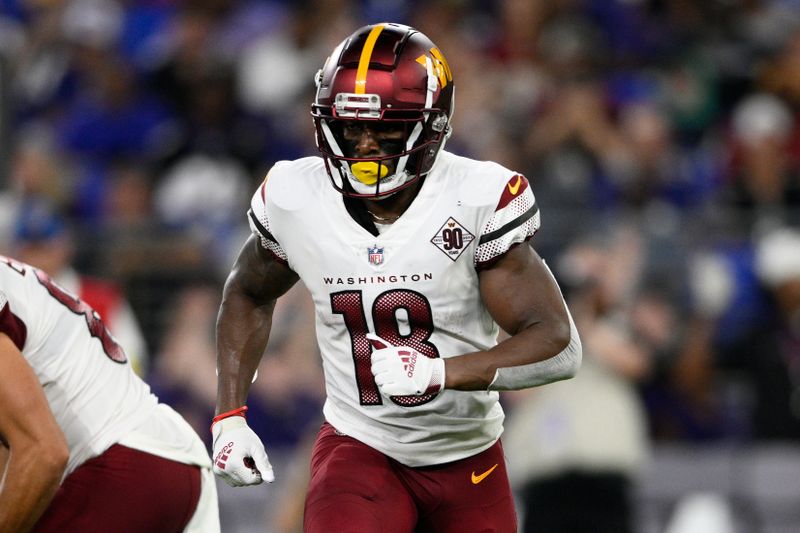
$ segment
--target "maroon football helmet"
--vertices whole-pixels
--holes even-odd
[[[453,112],[454,86],[450,69],[444,57],[432,41],[423,34],[408,26],[391,23],[382,23],[362,27],[338,45],[316,76],[317,92],[312,108],[318,147],[324,158],[327,170],[334,187],[344,195],[367,198],[385,197],[412,184],[428,173],[451,131],[450,120]],[[357,157],[344,131],[365,128],[380,131],[390,128],[399,138],[383,147],[388,154],[376,157]]]

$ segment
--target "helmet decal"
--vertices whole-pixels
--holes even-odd
[[[422,55],[416,58],[417,62],[424,66],[430,61],[431,61],[441,88],[446,87],[449,82],[452,81],[452,73],[446,60],[443,55],[436,47],[430,49],[431,58],[426,55]]]
[[[366,90],[366,79],[370,61],[375,44],[380,34],[384,28],[384,24],[377,24],[372,29],[366,39],[359,61],[355,81],[355,86],[354,93],[359,94],[365,94]]]

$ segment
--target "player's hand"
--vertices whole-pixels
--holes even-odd
[[[443,388],[445,381],[445,364],[442,358],[430,358],[409,347],[403,346],[393,346],[376,335],[369,332],[366,336],[373,347],[371,369],[376,383],[383,394],[387,396],[397,396],[438,394]]]
[[[214,423],[212,427],[213,443],[213,472],[231,486],[257,485],[265,481],[270,482],[274,481],[274,473],[262,442],[247,424],[246,419],[241,416],[231,416]]]

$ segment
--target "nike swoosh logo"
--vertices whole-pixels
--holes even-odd
[[[516,195],[520,187],[521,183],[521,175],[520,177],[518,174],[516,183],[513,185],[510,183],[507,184],[508,189],[511,194],[512,195]]]
[[[497,468],[498,464],[496,464],[486,471],[479,475],[476,475],[474,471],[473,471],[471,476],[471,480],[473,484],[477,484],[484,480],[487,477]]]

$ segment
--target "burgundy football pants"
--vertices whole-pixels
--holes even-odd
[[[140,533],[144,532],[177,533],[182,531],[194,514],[201,491],[200,467],[180,463],[119,445],[114,445],[102,454],[82,464],[65,479],[50,505],[34,528],[33,533],[62,533],[70,531],[85,533]]]
[[[317,437],[311,458],[311,478],[304,511],[304,532],[309,533],[412,533],[489,533],[516,533],[517,525],[512,493],[508,481],[502,447],[499,441],[483,452],[465,459],[433,467],[411,468],[403,465],[353,438],[337,434],[330,424],[324,423]]]

